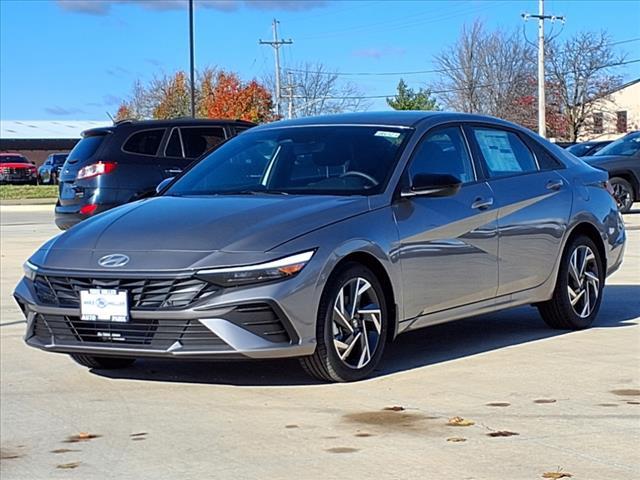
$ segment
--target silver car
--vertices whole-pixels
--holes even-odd
[[[82,365],[94,368],[120,368],[144,357],[218,359],[296,357],[310,374],[325,381],[354,381],[370,375],[382,357],[385,345],[401,333],[443,322],[526,304],[535,304],[549,327],[578,330],[592,325],[600,306],[605,278],[621,265],[625,241],[624,227],[605,174],[519,126],[490,117],[450,113],[388,112],[338,115],[278,122],[255,128],[227,142],[161,189],[157,196],[121,206],[82,223],[45,243],[25,264],[25,274],[14,294],[27,319],[26,343],[46,351],[66,353]]]

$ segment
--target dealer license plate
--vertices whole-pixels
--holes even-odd
[[[80,291],[80,311],[82,320],[93,321],[127,322],[129,314],[128,305],[127,292],[113,289],[90,289]]]

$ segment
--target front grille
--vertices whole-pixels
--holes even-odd
[[[44,304],[66,307],[79,307],[80,291],[99,288],[123,290],[129,292],[129,304],[131,309],[146,310],[181,308],[186,307],[197,300],[203,299],[217,291],[217,287],[205,281],[189,277],[180,279],[106,279],[36,275],[34,286],[39,301]]]
[[[25,178],[25,179],[29,177],[30,170],[25,168],[18,168],[6,167],[2,169],[2,173],[10,176],[13,178]]]
[[[109,345],[114,347],[123,346],[166,350],[178,340],[182,345],[182,351],[189,350],[203,350],[224,351],[232,348],[228,345],[196,319],[187,320],[171,319],[166,320],[144,319],[132,319],[127,322],[106,322],[86,321],[74,316],[39,315],[35,318],[34,331],[34,336],[47,344],[52,338],[56,343],[65,344],[99,345],[104,346]]]

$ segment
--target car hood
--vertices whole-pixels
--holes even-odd
[[[592,165],[598,165],[629,158],[624,156],[616,155],[597,155],[593,156],[585,156],[580,158],[584,161]]]
[[[24,169],[36,169],[35,165],[31,164],[23,163],[15,163],[12,162],[8,163],[0,163],[0,168],[5,168]]]
[[[269,251],[290,240],[322,227],[367,211],[369,206],[367,197],[245,195],[239,196],[192,197],[157,197],[128,204],[82,222],[43,246],[32,258],[31,262],[45,268],[120,272],[128,270],[144,271],[173,270],[254,263],[275,258],[278,254]],[[98,261],[102,256],[115,253],[126,254],[130,263],[117,269],[100,267]]]

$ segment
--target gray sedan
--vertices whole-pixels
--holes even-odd
[[[354,381],[370,375],[382,357],[385,345],[401,333],[443,322],[526,304],[535,304],[548,325],[561,329],[584,329],[593,323],[600,307],[605,279],[622,263],[626,232],[605,174],[523,128],[494,118],[450,113],[390,112],[337,115],[280,122],[257,127],[227,142],[163,188],[157,196],[122,206],[83,222],[46,243],[25,263],[25,274],[14,294],[27,319],[26,343],[47,351],[65,353],[90,368],[123,368],[144,357],[220,359],[298,357],[309,374],[326,381]]]

